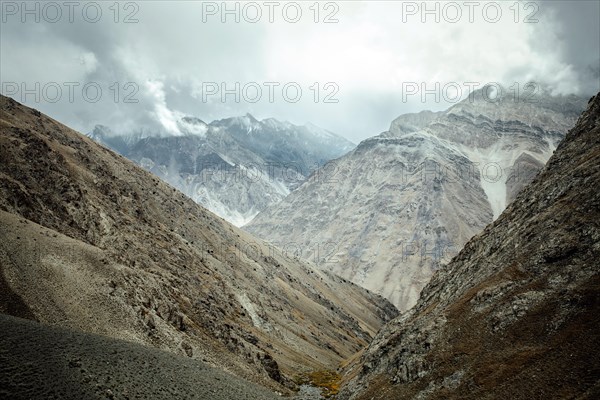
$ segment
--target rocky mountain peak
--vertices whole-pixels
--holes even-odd
[[[437,117],[441,116],[444,112],[434,112],[427,110],[416,113],[410,113],[404,114],[395,119],[391,124],[388,132],[385,132],[381,135],[399,135],[414,132],[422,129],[434,121]]]

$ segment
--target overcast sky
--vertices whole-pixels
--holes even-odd
[[[515,90],[532,81],[549,85],[558,93],[573,93],[588,96],[600,90],[600,10],[598,1],[478,2],[427,2],[427,11],[420,2],[367,1],[290,3],[282,2],[227,3],[230,14],[225,13],[221,2],[181,1],[120,2],[116,8],[113,1],[67,5],[63,3],[30,2],[25,11],[21,2],[2,1],[2,20],[0,34],[0,77],[3,93],[40,110],[82,132],[89,132],[97,124],[107,125],[117,132],[148,130],[179,134],[173,121],[190,114],[206,121],[249,113],[260,119],[271,117],[299,124],[311,122],[357,142],[386,130],[392,119],[401,114],[425,109],[442,110],[468,94],[469,87],[497,81]],[[423,102],[422,89],[431,90]]]

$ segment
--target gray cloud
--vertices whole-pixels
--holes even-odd
[[[391,120],[400,114],[425,109],[442,110],[452,103],[429,95],[422,102],[421,93],[406,97],[406,84],[410,82],[430,88],[455,82],[467,94],[464,82],[523,84],[530,80],[546,83],[562,93],[570,92],[589,95],[600,89],[599,3],[594,1],[541,1],[535,15],[538,23],[526,24],[521,21],[527,14],[522,1],[520,19],[516,24],[509,8],[512,2],[503,3],[503,19],[492,24],[476,12],[473,24],[464,17],[456,23],[430,18],[424,23],[419,15],[406,15],[406,2],[340,2],[335,16],[340,22],[331,24],[315,23],[308,3],[303,4],[303,16],[299,23],[288,23],[276,11],[274,24],[266,21],[266,7],[260,23],[222,22],[217,14],[203,23],[202,1],[138,2],[137,23],[123,23],[123,19],[132,9],[125,9],[126,2],[120,2],[119,24],[113,21],[112,2],[100,3],[104,14],[98,23],[88,23],[76,12],[73,24],[64,16],[57,23],[20,21],[21,14],[9,15],[4,1],[0,43],[0,78],[5,92],[7,82],[25,83],[28,88],[55,82],[64,87],[65,82],[79,82],[73,103],[68,101],[66,93],[55,103],[28,95],[24,102],[86,133],[96,124],[107,125],[118,131],[151,130],[175,133],[169,122],[183,115],[194,115],[207,121],[250,112],[260,118],[273,117],[297,123],[312,122],[357,141],[387,129]],[[230,94],[223,103],[218,95],[208,96],[208,101],[203,101],[202,88],[209,82],[224,83],[229,88],[254,82],[263,90],[261,101],[254,103],[242,98],[236,103]],[[97,82],[104,93],[98,102],[85,101],[80,89],[86,82]],[[291,81],[302,89],[302,99],[296,103],[287,102],[280,88]],[[265,82],[279,82],[273,101],[269,101]],[[127,82],[133,82],[139,90],[133,96],[137,103],[123,103],[125,96],[133,93]],[[337,89],[333,103],[325,103],[323,97]],[[320,9],[319,20],[336,9]],[[255,85],[251,84],[246,94],[252,98]],[[318,102],[314,98],[316,87],[320,90]],[[12,96],[23,101],[21,92]],[[333,82],[336,86],[325,87],[326,82]],[[447,3],[439,3],[440,12]]]

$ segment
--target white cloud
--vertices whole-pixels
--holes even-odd
[[[163,129],[168,133],[174,135],[181,135],[181,131],[179,130],[177,122],[184,116],[180,113],[169,109],[166,102],[163,82],[149,80],[145,82],[145,88],[154,100],[154,109],[152,115],[160,124]]]

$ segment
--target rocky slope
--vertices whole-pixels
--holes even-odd
[[[447,263],[473,235],[477,234],[501,212],[521,188],[531,180],[551,155],[557,144],[583,109],[585,101],[574,96],[564,97],[542,92],[529,102],[514,98],[507,92],[492,101],[481,90],[473,93],[470,97],[441,113],[425,112],[401,116],[392,123],[390,130],[360,143],[352,152],[327,164],[282,202],[263,211],[243,229],[283,247],[296,248],[299,254],[318,263],[322,267],[388,298],[401,310],[406,310],[415,304],[421,289],[429,280],[433,272]]]
[[[331,274],[317,271],[227,223],[138,166],[35,110],[23,106],[9,98],[0,97],[0,312],[38,320],[45,323],[136,342],[202,360],[240,376],[281,391],[293,385],[291,379],[302,372],[336,368],[341,361],[366,345],[384,322],[396,314],[394,307],[382,298]]]
[[[98,126],[89,136],[137,163],[169,183],[201,205],[237,226],[243,225],[249,221],[260,211],[279,202],[306,179],[313,171],[328,161],[346,153],[354,147],[352,143],[330,132],[312,125],[299,126],[273,119],[256,120],[252,115],[218,120],[208,124],[197,118],[184,116],[177,125],[183,136],[163,136],[146,134],[115,134],[105,127]]]
[[[600,247],[600,165],[600,94],[590,101],[588,109],[561,143],[541,174],[521,192],[497,220],[469,242],[445,269],[438,271],[424,289],[416,306],[384,327],[361,357],[348,368],[341,399],[437,399],[460,398],[497,399],[598,398],[600,394]]]
[[[408,113],[400,116],[391,123],[389,131],[396,133],[409,133],[418,131],[428,126],[432,122],[443,115],[443,112],[432,112],[428,110],[425,110],[418,113]]]
[[[250,400],[270,400],[282,398],[268,390],[211,367],[200,361],[120,340],[58,328],[0,314],[0,328],[3,334],[0,343],[0,397],[13,400],[36,400],[59,399],[63,400],[122,399],[147,399]]]

